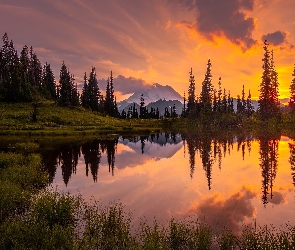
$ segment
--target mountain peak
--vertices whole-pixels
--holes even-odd
[[[151,86],[145,90],[141,91],[137,91],[131,96],[127,99],[123,101],[118,103],[118,107],[121,109],[125,108],[120,106],[126,106],[131,103],[138,103],[139,105],[141,96],[142,94],[143,96],[145,104],[146,106],[150,103],[155,102],[161,99],[169,101],[170,100],[177,100],[181,102],[183,101],[183,97],[170,86],[168,85],[164,86],[158,83],[154,83],[153,85],[149,85]]]

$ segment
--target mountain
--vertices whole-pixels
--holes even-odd
[[[122,111],[123,109],[127,110],[126,107],[130,104],[135,103],[139,104],[140,102],[141,95],[143,94],[144,101],[146,106],[152,102],[156,102],[161,99],[162,100],[168,100],[166,101],[172,100],[176,100],[180,102],[183,102],[183,97],[170,86],[167,85],[165,86],[156,83],[152,85],[147,90],[143,91],[137,91],[131,96],[127,99],[123,101],[117,103],[119,110]]]

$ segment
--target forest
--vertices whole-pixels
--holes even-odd
[[[46,62],[43,67],[32,47],[25,46],[21,49],[20,56],[6,32],[2,39],[3,43],[0,52],[0,101],[8,103],[33,103],[32,120],[36,121],[38,113],[38,104],[44,100],[52,100],[56,106],[72,108],[79,107],[113,117],[125,119],[137,118],[146,119],[173,118],[181,117],[198,121],[203,124],[220,125],[226,126],[233,125],[238,125],[248,120],[266,121],[271,119],[281,123],[283,113],[295,113],[295,67],[292,75],[293,79],[290,85],[290,100],[287,108],[279,102],[279,78],[275,67],[273,50],[270,51],[268,42],[264,41],[264,54],[262,66],[262,76],[260,86],[259,106],[256,111],[253,106],[251,96],[251,90],[246,90],[243,84],[241,94],[236,97],[236,107],[230,91],[222,87],[222,81],[220,76],[217,90],[213,86],[211,69],[212,64],[209,58],[200,94],[196,94],[196,87],[192,67],[189,73],[188,92],[184,94],[182,115],[178,115],[174,106],[165,108],[165,114],[160,114],[158,108],[146,109],[143,95],[141,96],[139,110],[134,106],[120,113],[117,106],[114,87],[114,79],[112,70],[108,78],[104,96],[102,94],[97,82],[96,68],[92,67],[88,77],[85,71],[82,93],[79,93],[74,75],[69,70],[64,62],[62,63],[58,82],[54,75],[50,64]]]

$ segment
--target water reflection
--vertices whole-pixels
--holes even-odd
[[[269,196],[272,200],[273,196],[273,187],[276,176],[278,165],[278,142],[279,140],[275,138],[269,138],[268,136],[264,136],[259,138],[260,144],[260,165],[262,172],[262,201],[265,206],[268,202]]]
[[[114,176],[115,160],[115,156],[116,146],[119,140],[101,140],[95,139],[95,140],[84,143],[82,145],[69,143],[70,144],[63,144],[59,145],[55,148],[46,149],[40,151],[42,158],[43,168],[46,169],[49,175],[50,181],[52,183],[55,177],[57,168],[59,166],[61,167],[63,180],[65,185],[67,186],[71,178],[72,174],[76,174],[77,170],[78,159],[80,158],[82,153],[84,159],[85,165],[86,176],[89,176],[89,168],[94,182],[96,182],[98,173],[99,165],[101,160],[102,154],[106,153],[109,168],[109,172],[111,172]]]
[[[231,155],[231,151],[234,150],[234,144],[236,144],[236,151],[241,153],[242,160],[245,160],[245,154],[251,155],[252,142],[255,142],[254,138],[250,135],[241,134],[237,136],[229,136],[195,135],[157,134],[148,136],[140,136],[128,138],[121,137],[113,140],[101,140],[97,139],[80,144],[64,144],[47,150],[41,151],[43,162],[43,167],[47,170],[50,177],[50,181],[53,182],[58,166],[60,166],[64,184],[67,186],[70,180],[72,175],[77,173],[77,165],[81,156],[84,161],[85,167],[85,173],[87,177],[91,174],[93,181],[97,183],[99,168],[104,154],[106,156],[109,172],[114,176],[115,172],[115,168],[121,169],[131,165],[136,165],[141,164],[140,155],[146,154],[157,159],[161,158],[160,154],[167,158],[171,157],[177,152],[161,150],[153,145],[157,145],[164,148],[166,144],[178,145],[177,151],[182,147],[181,143],[183,143],[184,153],[184,157],[186,157],[186,148],[189,156],[190,179],[194,180],[194,174],[196,167],[196,157],[200,159],[207,183],[207,188],[211,191],[213,182],[213,168],[216,163],[220,172],[222,169],[222,162],[224,158]],[[261,199],[264,206],[268,203],[269,199],[273,199],[273,189],[278,167],[278,151],[279,137],[260,136],[258,139],[259,145],[259,165],[261,169],[262,183],[262,194]],[[290,155],[289,161],[291,165],[293,183],[295,187],[295,142],[289,143]],[[115,155],[118,143],[128,146],[134,152],[121,153],[121,158],[115,167]]]
[[[291,172],[294,188],[295,186],[295,143],[293,140],[292,143],[289,143],[290,155],[289,162],[291,165],[291,166],[292,174]]]
[[[249,134],[232,135],[228,134],[209,134],[205,135],[195,134],[166,134],[162,133],[148,136],[120,137],[114,140],[104,140],[98,139],[81,143],[65,143],[49,148],[43,148],[41,152],[44,168],[48,171],[52,183],[62,191],[79,192],[89,200],[92,196],[103,200],[105,204],[117,200],[121,201],[139,217],[145,216],[148,220],[153,221],[154,217],[168,220],[170,216],[183,216],[196,215],[218,229],[225,226],[235,230],[242,224],[251,223],[255,219],[260,222],[271,223],[280,222],[282,216],[287,221],[294,217],[295,206],[293,191],[295,184],[295,142],[286,137],[282,140],[279,136],[270,136],[262,135],[255,137]]]

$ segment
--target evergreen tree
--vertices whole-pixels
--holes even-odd
[[[242,102],[239,94],[237,97],[237,107],[236,114],[238,115],[242,115],[243,113],[243,107]]]
[[[79,103],[80,98],[77,88],[77,83],[75,81],[74,75],[71,75],[71,84],[72,88],[71,95],[71,106],[75,107],[80,105],[80,101]]]
[[[186,117],[186,102],[185,91],[184,93],[184,97],[183,102],[184,100],[183,104],[184,102],[183,106],[181,117],[182,115],[182,117]]]
[[[88,88],[88,84],[86,72],[84,74],[84,81],[81,97],[81,103],[82,107],[87,108],[85,109],[89,109],[90,107],[89,103],[89,99],[88,92],[89,92]]]
[[[175,104],[173,104],[171,115],[172,118],[176,118],[177,117],[176,108]]]
[[[37,92],[41,90],[42,78],[42,66],[40,61],[35,53],[33,53],[33,49],[31,45],[30,49],[30,53],[29,51],[30,56],[29,75],[31,84]]]
[[[226,89],[224,88],[223,96],[222,103],[222,111],[223,113],[227,113],[228,108],[227,101]]]
[[[214,113],[220,114],[220,112],[218,112],[218,102],[217,95],[217,91],[214,89],[213,101],[212,110]]]
[[[78,96],[77,89],[75,86],[75,80],[73,76],[74,75],[71,75],[64,62],[63,61],[60,72],[59,89],[59,104],[63,106],[76,106],[77,104],[77,98]]]
[[[217,105],[217,109],[218,113],[221,113],[222,111],[222,94],[221,81],[221,77],[219,77],[218,88],[218,96]]]
[[[94,111],[98,111],[99,110],[100,92],[98,85],[98,80],[97,82],[95,67],[92,67],[91,73],[90,73],[88,81],[87,90],[87,95],[89,104],[89,108]]]
[[[42,87],[42,92],[44,97],[50,99],[55,100],[56,98],[56,85],[54,75],[52,70],[49,63],[48,65],[46,61],[46,63],[43,68]]]
[[[273,103],[273,114],[276,114],[280,112],[280,107],[279,98],[279,93],[278,86],[279,88],[278,78],[278,74],[276,71],[274,63],[274,59],[273,50],[271,52],[271,58],[270,62],[271,70],[271,88],[272,86],[271,93],[271,99]]]
[[[279,114],[278,89],[277,74],[274,67],[273,56],[273,54],[271,57],[268,47],[267,41],[265,41],[264,43],[264,47],[263,70],[262,81],[260,85],[259,108],[259,113],[262,120],[266,120],[275,117]]]
[[[143,119],[146,118],[145,113],[146,113],[146,109],[144,99],[143,94],[141,94],[140,103],[140,111],[139,118]]]
[[[189,87],[188,92],[187,109],[187,114],[188,114],[192,113],[195,107],[195,82],[192,70],[192,67],[191,70],[189,73],[190,78],[189,79]]]
[[[290,94],[289,107],[290,107],[292,112],[294,113],[295,111],[295,65],[294,63],[294,67],[292,76],[294,77],[291,83],[290,88]]]
[[[207,64],[207,68],[204,80],[202,84],[202,90],[200,96],[200,101],[202,105],[202,114],[205,119],[209,118],[209,114],[210,114],[212,110],[211,110],[213,90],[212,82],[211,67],[212,65],[210,59],[209,59]]]
[[[254,108],[252,103],[250,90],[249,88],[249,92],[248,97],[246,103],[246,113],[249,118],[254,112]]]
[[[232,114],[234,113],[234,109],[233,98],[231,98],[230,91],[228,93],[228,97],[227,101],[228,105],[227,103],[228,107],[228,111],[231,115]]]
[[[242,112],[240,113],[245,114],[246,114],[247,105],[247,101],[245,95],[244,85],[243,84],[242,93],[242,100],[241,98],[242,106]]]
[[[109,78],[108,78],[106,90],[106,95],[104,103],[104,111],[111,116],[115,117],[118,116],[118,110],[115,99],[114,92],[113,79],[112,70]]]

